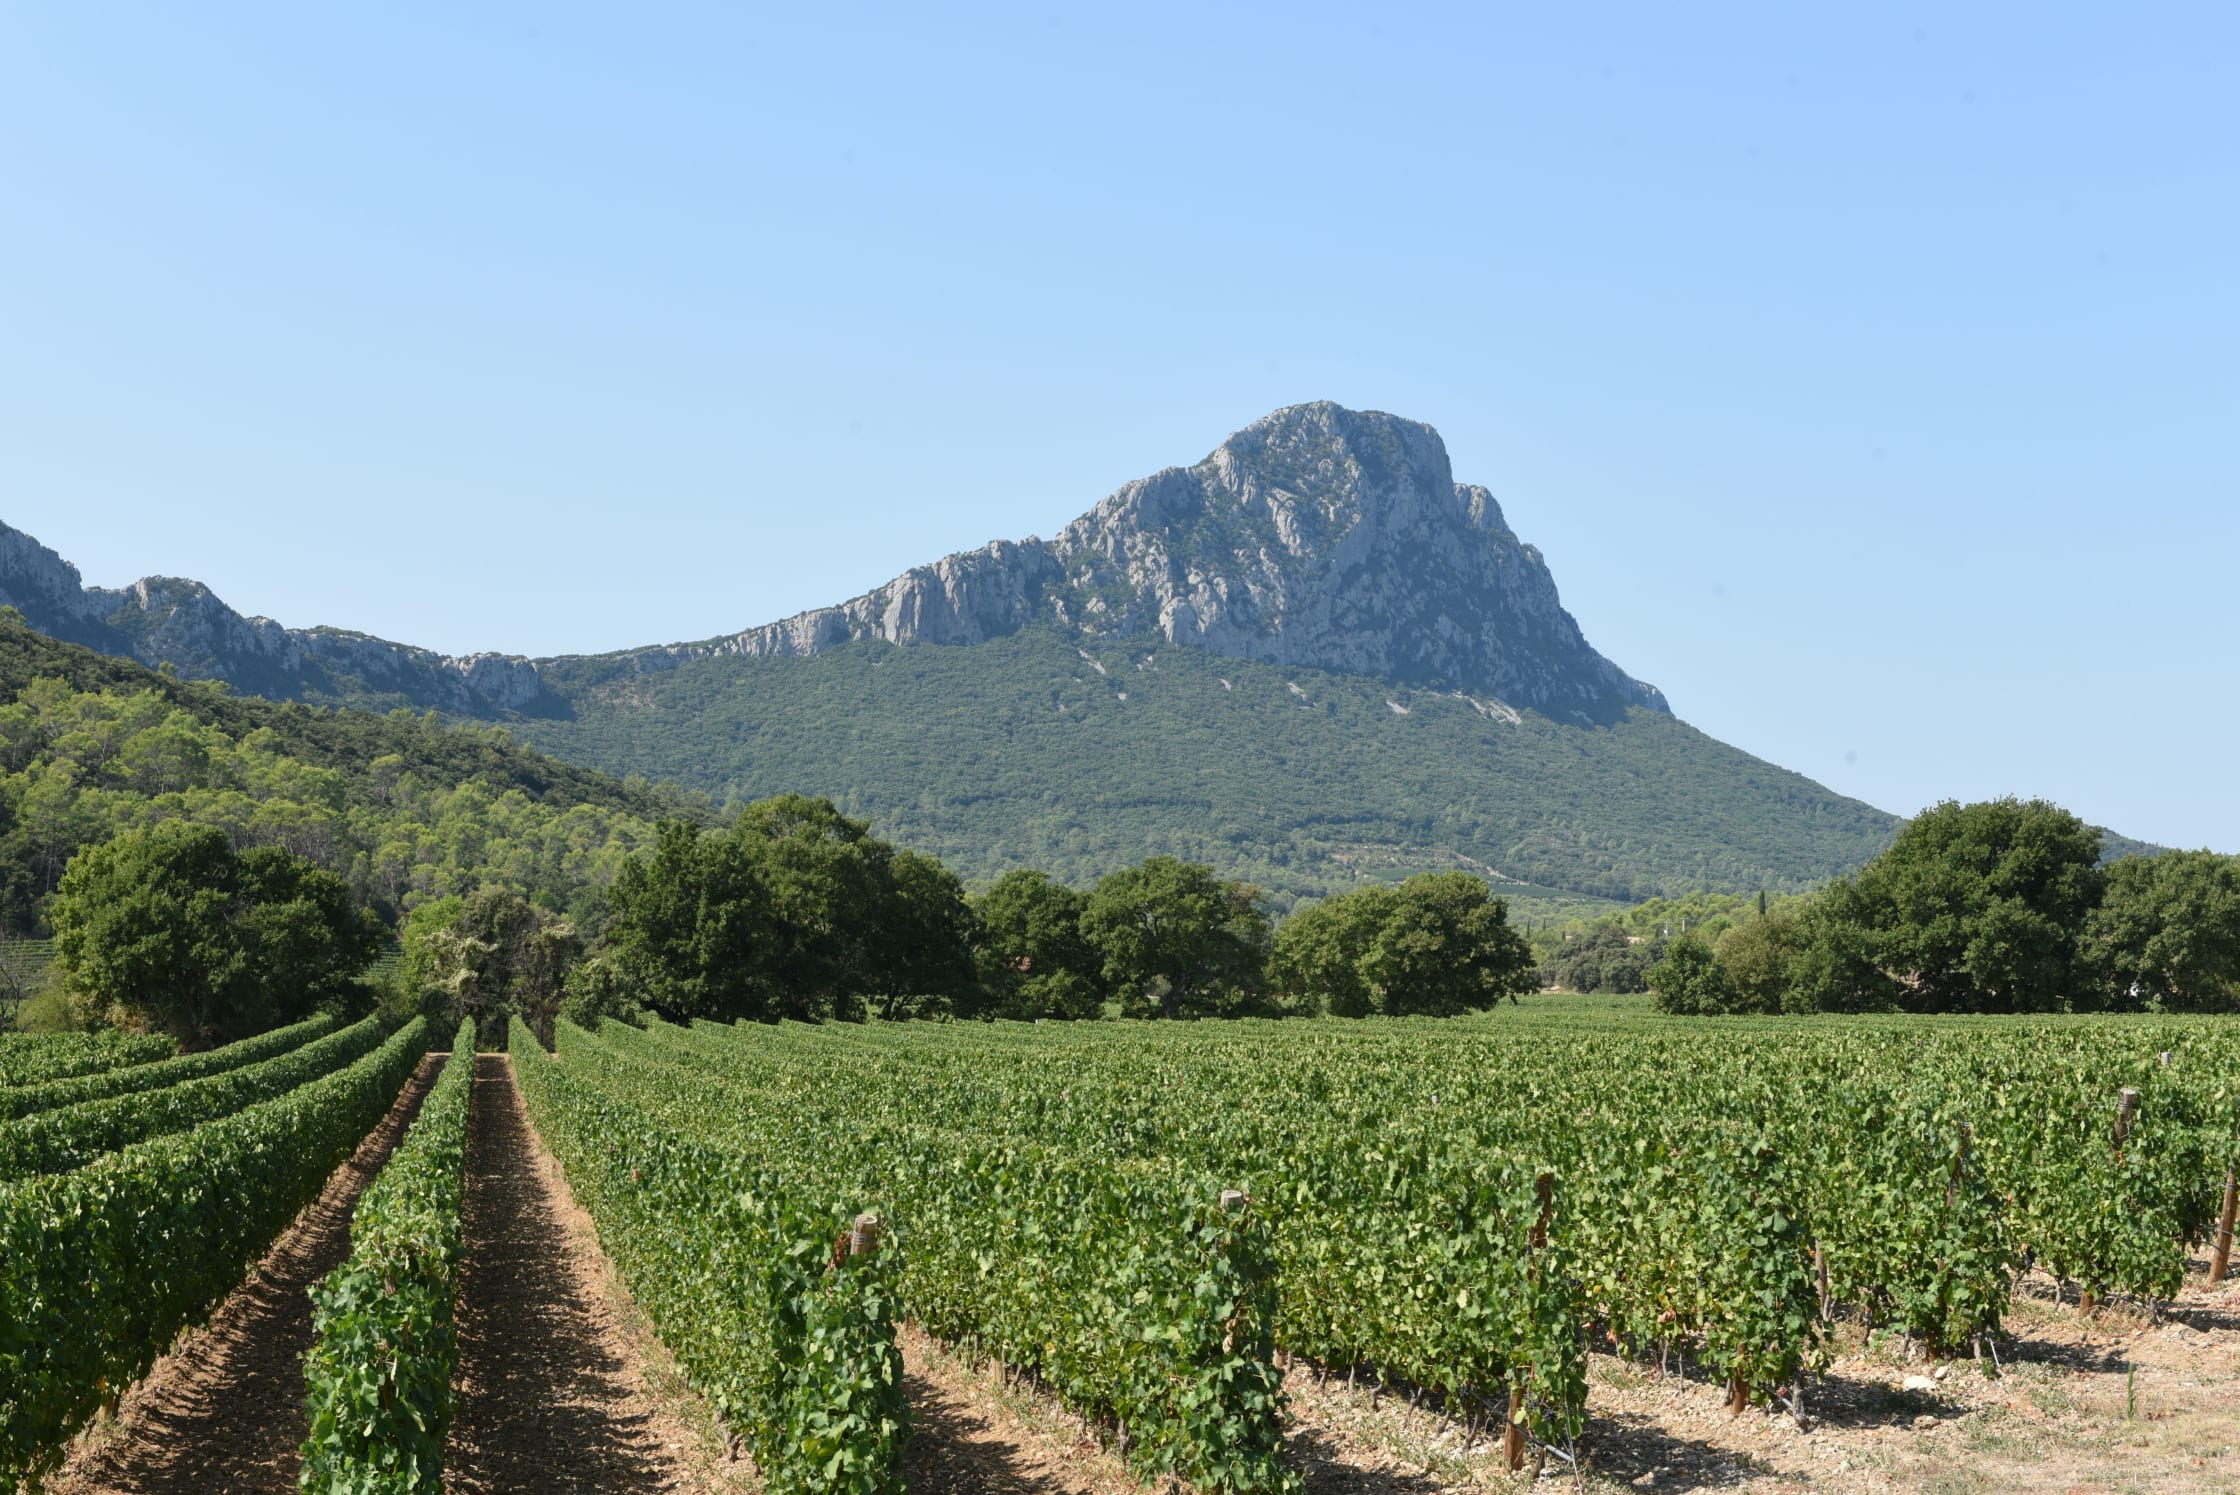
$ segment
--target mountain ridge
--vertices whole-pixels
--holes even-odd
[[[198,580],[150,575],[121,588],[88,586],[76,566],[22,530],[0,523],[0,604],[12,605],[41,633],[155,667],[168,665],[186,678],[217,679],[248,693],[327,704],[404,705],[482,717],[520,710],[543,695],[534,663],[522,657],[492,653],[452,656],[335,627],[288,628],[265,616],[243,616]]]
[[[87,588],[72,565],[25,534],[0,527],[0,600],[56,636],[281,699],[378,709],[405,706],[506,725],[541,750],[618,775],[670,781],[722,801],[790,790],[825,795],[981,880],[1029,864],[1081,881],[1154,853],[1186,855],[1263,882],[1284,903],[1417,870],[1469,866],[1522,891],[1613,900],[1692,890],[1796,889],[1859,864],[1888,844],[1896,818],[1703,735],[1587,642],[1539,552],[1516,535],[1491,491],[1455,481],[1444,443],[1429,425],[1320,402],[1283,408],[1233,433],[1202,460],[1125,483],[1047,540],[999,541],[916,568],[848,601],[708,640],[578,656],[444,655],[339,629],[294,629],[237,613],[199,583],[155,577],[122,589]]]
[[[261,694],[337,704],[407,705],[488,719],[560,711],[542,676],[553,662],[609,661],[616,668],[654,670],[713,655],[813,655],[858,639],[970,647],[1044,621],[1091,639],[1153,639],[1240,659],[1361,674],[1413,686],[1464,689],[1557,718],[1607,724],[1632,707],[1670,712],[1662,692],[1627,675],[1587,643],[1538,551],[1518,538],[1487,488],[1455,482],[1444,443],[1429,425],[1316,401],[1279,410],[1233,433],[1200,462],[1128,482],[1048,540],[1000,540],[917,567],[850,600],[705,640],[538,658],[485,651],[456,657],[336,627],[294,628],[236,611],[200,582],[154,575],[118,589],[86,586],[75,566],[27,534],[0,523],[0,598],[51,635]]]

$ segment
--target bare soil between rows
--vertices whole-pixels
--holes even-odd
[[[116,1418],[98,1423],[84,1435],[52,1487],[61,1495],[285,1495],[296,1490],[301,1446],[307,1432],[302,1358],[312,1341],[309,1289],[348,1256],[354,1205],[416,1118],[424,1097],[446,1059],[427,1056],[383,1121],[330,1178],[319,1199],[290,1225],[243,1284],[221,1304],[206,1327],[189,1332],[122,1401]]]
[[[464,1256],[459,1286],[459,1404],[446,1454],[446,1489],[455,1492],[582,1492],[586,1495],[737,1487],[703,1430],[693,1428],[690,1404],[674,1385],[667,1396],[653,1382],[663,1355],[632,1319],[588,1221],[574,1204],[558,1168],[531,1131],[506,1056],[478,1055],[468,1156]]]

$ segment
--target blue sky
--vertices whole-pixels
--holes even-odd
[[[448,650],[579,651],[716,634],[842,598],[947,551],[1055,528],[1128,478],[1191,460],[1272,407],[1322,397],[1426,419],[1546,556],[1590,639],[1710,733],[1892,810],[2004,792],[2047,795],[2134,835],[2240,851],[2233,565],[2240,552],[2240,204],[2231,7],[1126,6],[1033,8],[407,5],[6,6],[0,26],[0,512],[111,585],[154,571],[200,577],[245,612],[359,628]]]

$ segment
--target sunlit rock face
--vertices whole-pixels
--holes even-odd
[[[862,638],[908,645],[971,646],[1040,621],[1104,639],[1153,638],[1226,656],[1365,675],[1414,686],[1455,690],[1564,721],[1611,722],[1632,707],[1667,711],[1661,692],[1628,676],[1586,642],[1537,550],[1517,538],[1486,488],[1455,483],[1441,437],[1428,425],[1322,402],[1281,409],[1232,436],[1201,462],[1130,482],[1048,540],[999,541],[918,567],[855,599],[719,638],[602,656],[624,669],[655,670],[714,654],[807,655]],[[384,700],[486,718],[552,707],[536,661],[491,652],[455,657],[333,628],[298,629],[238,613],[198,582],[154,576],[118,590],[84,586],[76,568],[29,536],[0,524],[0,596],[46,633],[264,695],[315,700]]]
[[[1628,676],[1592,648],[1562,604],[1541,554],[1515,536],[1486,488],[1455,483],[1441,437],[1427,425],[1323,402],[1282,409],[1233,435],[1202,462],[1130,482],[1048,541],[1000,542],[916,568],[862,597],[706,643],[637,653],[646,667],[711,653],[808,654],[855,639],[878,638],[899,644],[969,645],[1041,620],[1104,638],[1153,637],[1230,656],[1484,693],[1559,719],[1608,720],[1630,707],[1668,710],[1661,692]]]

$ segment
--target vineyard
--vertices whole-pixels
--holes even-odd
[[[1729,1414],[1802,1429],[1820,1420],[1831,1364],[1871,1335],[1980,1382],[2019,1354],[2017,1282],[2038,1282],[2072,1314],[2159,1315],[2231,1229],[2240,1103],[2240,1032],[2212,1020],[1861,1020],[1682,1026],[1579,1007],[1525,1016],[1319,1023],[560,1025],[550,1051],[516,1020],[505,1060],[427,1028],[318,1018],[198,1055],[123,1037],[0,1040],[0,1482],[27,1487],[62,1470],[62,1490],[217,1487],[208,1472],[171,1487],[101,1480],[79,1429],[130,1423],[119,1401],[243,1283],[352,1167],[371,1180],[326,1228],[332,1244],[283,1295],[302,1322],[251,1328],[278,1365],[272,1466],[303,1491],[507,1489],[490,1440],[511,1418],[490,1367],[527,1359],[477,1255],[495,1248],[496,1104],[514,1094],[606,1259],[713,1426],[769,1495],[910,1488],[930,1437],[922,1356],[998,1373],[1006,1395],[1053,1409],[1131,1481],[1215,1492],[1311,1491],[1299,1420],[1343,1395],[1384,1396],[1502,1480],[1588,1479],[1609,1463],[1611,1366],[1712,1389]],[[592,1459],[543,1443],[531,1458]]]
[[[1498,1427],[1513,1463],[1581,1457],[1588,1347],[1700,1363],[1739,1409],[1772,1401],[1801,1422],[1837,1320],[1890,1328],[1934,1354],[1993,1360],[2018,1273],[2039,1267],[2090,1303],[2173,1295],[2192,1247],[2230,1220],[2240,1042],[2210,1025],[1855,1024],[1811,1029],[1533,1032],[1408,1022],[1376,1025],[653,1027],[562,1028],[552,1057],[517,1028],[513,1054],[532,1112],[617,1251],[617,1264],[699,1384],[762,1439],[771,1489],[887,1489],[902,1417],[885,1370],[897,1315],[1016,1372],[1113,1436],[1138,1476],[1173,1473],[1209,1490],[1285,1490],[1297,1480],[1281,1459],[1283,1380],[1303,1367],[1400,1386],[1474,1432]]]

